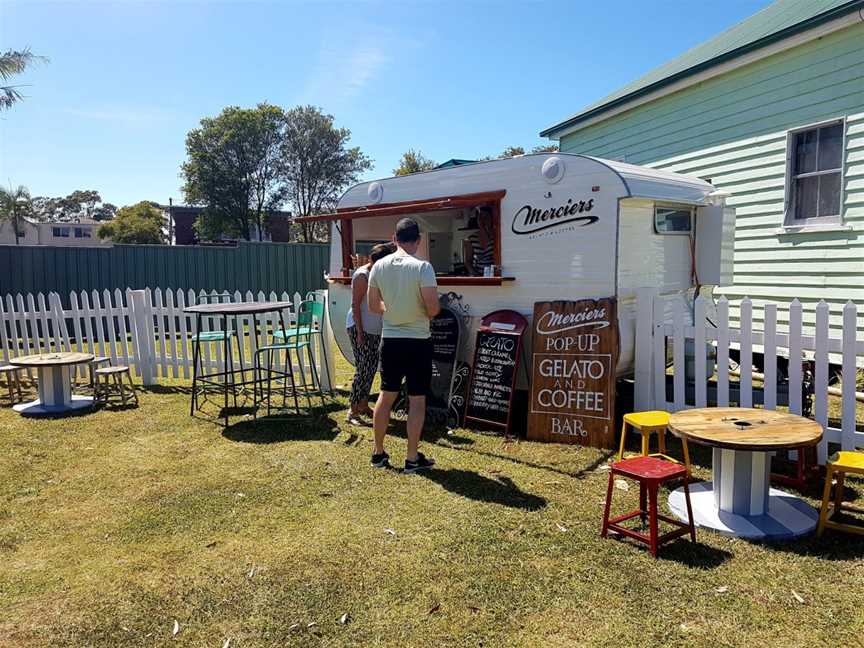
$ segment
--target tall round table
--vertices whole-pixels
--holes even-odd
[[[15,405],[13,409],[25,416],[40,416],[66,414],[93,407],[94,401],[92,397],[72,394],[71,370],[74,365],[90,363],[94,358],[93,354],[74,352],[56,352],[24,356],[8,360],[10,365],[23,368],[36,368],[38,378],[38,400]]]
[[[687,410],[672,414],[669,424],[670,431],[678,437],[713,448],[713,481],[690,485],[692,507],[695,525],[729,535],[756,540],[781,540],[794,538],[814,531],[818,518],[818,511],[795,495],[770,487],[770,464],[773,451],[803,448],[817,444],[823,436],[822,426],[811,420],[788,413],[762,409],[713,407]],[[681,520],[687,519],[683,487],[670,493],[669,505],[674,514]]]

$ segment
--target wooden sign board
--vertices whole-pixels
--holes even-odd
[[[478,330],[475,343],[474,361],[465,412],[465,421],[472,420],[508,429],[510,421],[512,401],[521,351],[522,334],[527,324],[524,317],[514,311],[503,310],[494,312],[484,317]]]
[[[619,342],[616,298],[595,300],[537,302],[534,307],[533,328],[533,348],[531,364],[531,381],[527,439],[586,445],[612,449],[615,445],[615,384]]]

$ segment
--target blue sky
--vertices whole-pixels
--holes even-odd
[[[367,178],[389,176],[403,150],[414,147],[437,161],[497,154],[507,145],[530,147],[541,143],[537,132],[766,6],[768,0],[710,0],[522,2],[174,2],[0,2],[0,50],[28,47],[51,60],[18,78],[28,99],[0,116],[0,182],[27,185],[34,195],[62,196],[76,189],[97,189],[106,200],[122,206],[144,199],[181,202],[179,170],[185,155],[184,137],[204,116],[215,116],[226,105],[251,106],[263,101],[287,107],[311,102],[335,116],[337,124],[352,130],[352,141],[376,162]]]

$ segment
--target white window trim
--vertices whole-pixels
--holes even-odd
[[[784,183],[784,218],[781,230],[784,233],[803,233],[816,231],[837,230],[844,230],[845,192],[844,183],[846,155],[847,120],[845,115],[839,117],[794,128],[787,131],[786,144],[786,163]],[[795,219],[793,201],[794,197],[793,182],[794,154],[794,141],[797,134],[802,132],[840,123],[842,130],[841,148],[840,159],[840,214],[833,216],[818,216],[802,219]],[[814,173],[805,175],[820,175],[821,173]]]
[[[655,203],[653,210],[652,228],[655,235],[662,236],[692,236],[694,229],[694,223],[695,207],[688,205]],[[677,210],[682,211],[690,211],[690,229],[686,231],[662,232],[657,229],[657,209]]]

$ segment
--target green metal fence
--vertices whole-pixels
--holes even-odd
[[[162,288],[204,289],[301,293],[324,287],[323,273],[329,265],[329,246],[324,244],[280,243],[241,243],[234,247],[140,245],[121,245],[99,247],[0,246],[0,294],[57,292],[65,298],[72,291],[157,287]]]

